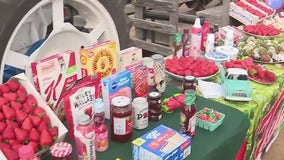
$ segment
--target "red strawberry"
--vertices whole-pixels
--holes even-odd
[[[29,139],[33,141],[38,142],[40,138],[40,134],[37,129],[34,128],[33,127],[29,133]]]
[[[34,108],[33,113],[33,114],[37,116],[42,117],[45,115],[45,111],[42,107],[38,106]]]
[[[9,139],[9,145],[11,146],[16,144],[20,144],[20,142],[19,141],[15,139],[11,139],[10,141]]]
[[[257,73],[257,70],[251,67],[251,68],[248,69],[248,73],[250,77],[255,77]]]
[[[20,85],[18,89],[18,91],[20,91],[26,94],[27,95],[28,94],[25,88],[23,87],[25,86]]]
[[[3,132],[7,126],[7,124],[6,123],[1,121],[0,124],[0,133],[4,133]]]
[[[11,101],[10,104],[11,107],[16,110],[19,109],[23,108],[22,107],[22,104],[19,102],[15,101]]]
[[[16,101],[17,99],[17,94],[12,92],[8,92],[10,93],[3,93],[3,95],[2,96],[9,99],[9,101]]]
[[[51,124],[51,121],[49,117],[47,117],[49,116],[45,114],[42,118],[42,120],[46,122],[46,124]]]
[[[19,151],[17,150],[23,146],[25,145],[23,144],[15,144],[11,146],[12,150]]]
[[[5,84],[0,84],[0,90],[2,94],[5,93],[6,93],[10,92],[10,88]]]
[[[27,131],[30,131],[33,127],[33,125],[31,120],[28,116],[23,122],[21,128]]]
[[[4,119],[4,115],[1,111],[0,113],[0,121],[3,121]]]
[[[25,113],[30,114],[33,110],[32,105],[31,107],[28,103],[24,102],[26,103],[23,103],[23,109]]]
[[[265,70],[265,78],[269,81],[274,82],[276,78],[276,77],[274,73],[268,70]]]
[[[0,97],[0,107],[1,109],[3,105],[7,105],[7,104],[9,101],[9,99],[2,97]]]
[[[27,118],[28,114],[24,112],[21,110],[16,110],[16,119],[18,123],[22,124],[25,119]]]
[[[58,126],[54,126],[50,128],[49,127],[49,132],[51,136],[52,136],[54,141],[58,138]]]
[[[40,124],[41,120],[41,118],[37,116],[33,115],[29,116],[33,124],[33,126],[38,126]]]
[[[22,143],[27,140],[28,136],[28,132],[26,130],[19,128],[14,128],[14,132],[17,140],[18,141],[21,143]]]
[[[13,93],[15,91],[19,88],[20,84],[18,82],[18,81],[10,79],[10,80],[7,81],[6,84],[10,89]]]
[[[37,126],[38,131],[41,132],[43,131],[41,130],[48,129],[48,126],[45,121],[41,121],[39,125],[40,126]]]
[[[32,147],[34,151],[35,154],[37,152],[39,148],[38,147],[38,143],[33,141],[31,141],[26,145],[32,146]]]
[[[35,95],[29,94],[27,97],[26,102],[33,108],[37,106],[37,101],[35,97],[33,96]]]
[[[19,160],[18,154],[17,151],[11,149],[5,148],[3,148],[2,151],[8,160]]]
[[[9,124],[3,132],[2,135],[3,140],[8,140],[15,139],[14,128],[11,126]]]
[[[6,143],[2,142],[0,142],[0,149],[3,150],[5,148],[11,149],[10,145]]]
[[[16,92],[18,97],[17,100],[19,102],[24,103],[26,101],[27,97],[27,93],[21,90],[17,90],[17,92]]]
[[[51,135],[49,133],[47,129],[43,129],[40,136],[40,145],[41,147],[50,146],[53,144],[53,139]]]
[[[11,108],[6,105],[3,105],[2,108],[3,113],[5,118],[9,120],[11,120],[15,118],[16,118],[16,114],[14,109]]]
[[[88,109],[87,107],[84,111],[84,113],[90,116],[92,113],[92,108],[90,106]]]
[[[7,125],[12,126],[14,128],[18,128],[19,126],[20,125],[16,122],[11,120],[7,120],[5,121]]]

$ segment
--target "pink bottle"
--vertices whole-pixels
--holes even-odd
[[[202,27],[200,23],[200,18],[196,18],[195,21],[194,25],[192,27],[191,39],[190,56],[196,57],[199,57],[201,54],[201,43],[202,31]]]
[[[76,146],[77,154],[77,159],[82,160],[80,159],[96,160],[95,140],[95,132],[93,128],[90,123],[91,121],[89,116],[85,114],[83,115],[78,116],[78,123],[74,128],[74,133]]]
[[[203,24],[202,30],[201,45],[201,51],[205,51],[206,47],[207,39],[208,35],[210,32],[210,28],[209,21],[207,21],[205,20]]]
[[[20,160],[40,160],[40,158],[38,158],[38,157],[34,155],[34,151],[32,147],[33,146],[25,145],[21,147],[18,149],[18,152]]]

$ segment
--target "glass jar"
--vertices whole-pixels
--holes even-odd
[[[113,98],[112,97],[111,106],[111,136],[113,141],[122,142],[126,142],[130,140],[131,140],[133,128],[132,115],[132,107],[131,102],[129,97],[123,96],[118,96]]]
[[[60,142],[53,144],[50,149],[51,155],[52,155],[51,160],[72,160],[72,147],[70,143],[64,142]]]
[[[161,94],[158,92],[151,92],[148,94],[148,98],[149,112],[148,110],[149,115],[147,116],[149,116],[149,120],[152,121],[159,121],[162,117],[162,112],[161,101],[160,97],[161,99]]]
[[[162,94],[165,92],[166,87],[165,70],[165,61],[163,56],[158,54],[155,54],[151,56],[153,58],[154,62],[153,66],[154,82],[155,87],[156,91]]]
[[[185,76],[183,82],[183,91],[190,89],[195,90],[196,90],[196,78],[193,76]]]

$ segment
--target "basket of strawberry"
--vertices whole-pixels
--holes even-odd
[[[215,130],[217,128],[222,124],[225,117],[225,114],[219,112],[211,108],[205,107],[203,108],[197,112],[197,116],[196,125],[207,130],[211,131],[211,132]]]
[[[54,113],[41,98],[40,96],[34,87],[25,76],[24,73],[13,77],[4,84],[0,84],[0,148],[5,157],[1,157],[0,153],[0,159],[18,160],[18,149],[24,145],[31,145],[35,153],[39,155],[46,151],[55,142],[63,140],[65,135],[67,132],[66,128]]]

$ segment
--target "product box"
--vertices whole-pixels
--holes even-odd
[[[101,73],[102,74],[102,78],[105,78],[116,72],[118,69],[118,56],[117,45],[115,41],[109,40],[108,41],[100,42],[93,45],[87,46],[86,47],[82,46],[80,50],[80,57],[81,67],[82,77],[89,75]]]
[[[62,94],[67,87],[72,83],[79,79],[81,75],[80,69],[77,64],[80,62],[76,62],[75,53],[74,51],[66,51],[48,57],[36,62],[32,62],[31,65],[33,80],[36,88],[41,95],[48,104],[54,111],[57,116],[62,120],[64,119],[64,111],[63,113],[64,108],[61,104],[63,98]]]
[[[51,121],[51,126],[58,126],[58,138],[56,141],[56,142],[60,142],[64,140],[65,136],[68,131],[66,127],[64,125],[54,113],[52,110],[46,103],[42,98],[35,88],[34,86],[26,76],[25,74],[21,73],[11,78],[13,79],[17,79],[20,84],[21,85],[25,88],[28,94],[33,94],[37,101],[38,105],[42,107],[43,108],[50,119]],[[0,149],[0,158],[1,160],[5,160],[7,159],[4,155]],[[37,155],[39,155],[46,151],[47,150],[42,150],[38,152]]]
[[[126,96],[130,98],[132,101],[132,88],[131,75],[130,71],[126,70],[122,70],[102,80],[102,94],[104,103],[105,111],[105,116],[108,120],[110,118],[110,114],[111,102],[112,98],[118,96]]]
[[[132,160],[167,160],[171,159],[172,160],[176,159],[179,160],[185,159],[186,157],[190,155],[191,151],[191,137],[187,135],[183,134],[180,133],[164,125],[159,125],[159,126],[155,128],[138,138],[132,141],[132,152],[133,156]]]
[[[119,58],[120,70],[124,70],[124,69],[132,71],[136,67],[143,64],[142,53],[142,49],[135,47],[130,47],[120,51]]]

